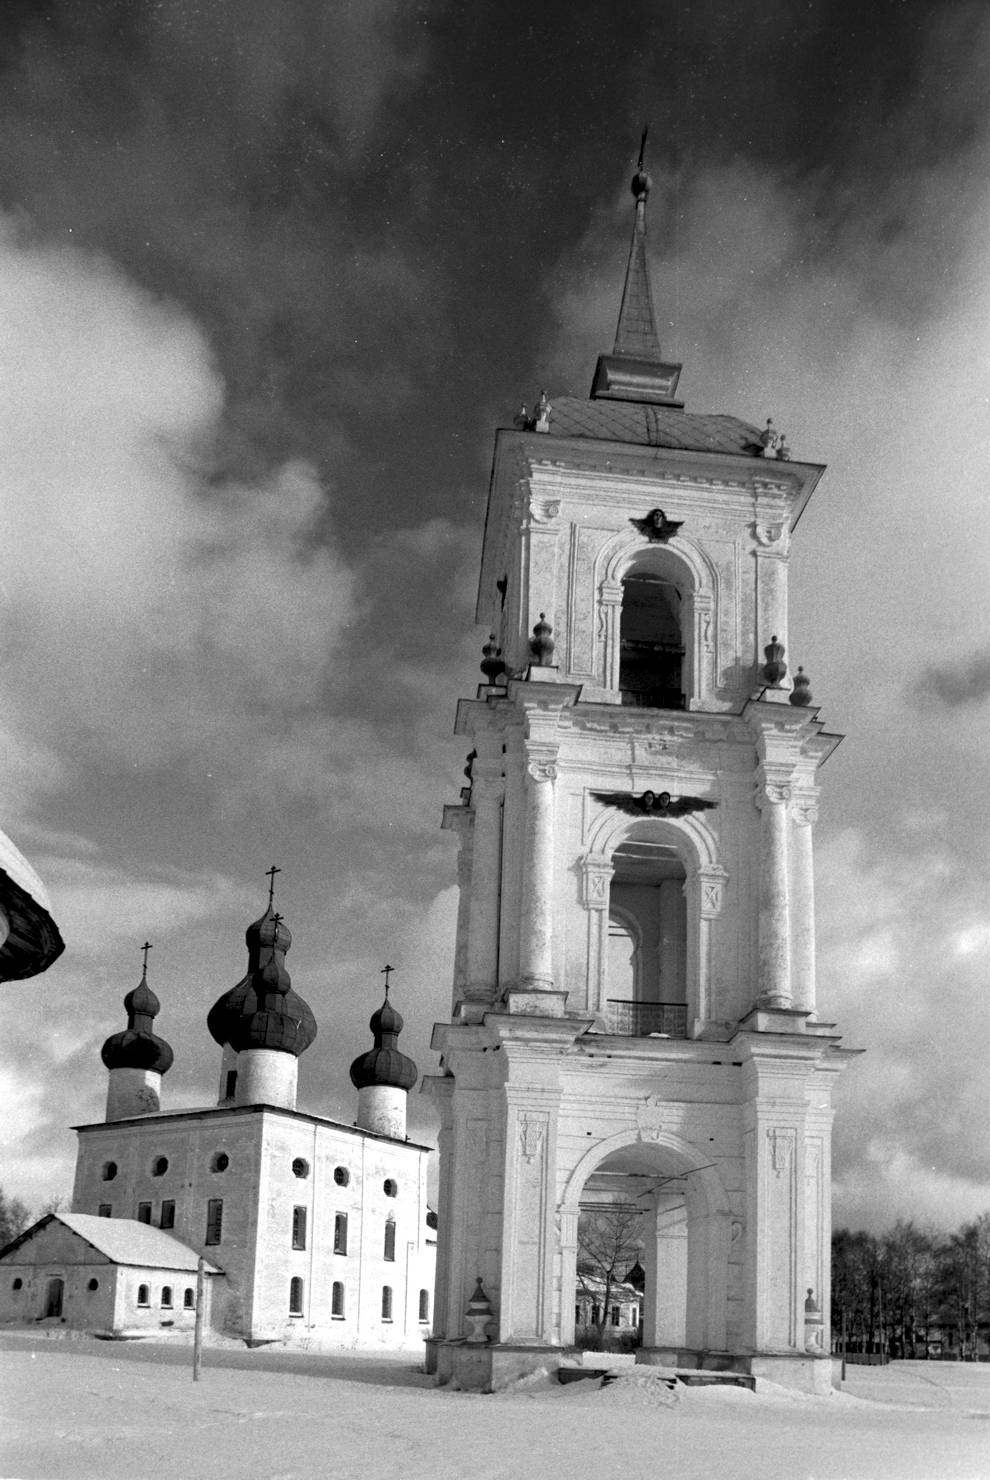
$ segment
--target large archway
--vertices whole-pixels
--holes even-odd
[[[587,1151],[570,1175],[560,1210],[561,1244],[561,1341],[565,1345],[573,1344],[581,1216],[594,1208],[641,1211],[641,1265],[645,1277],[643,1303],[643,1347],[664,1350],[725,1351],[726,1339],[726,1303],[730,1224],[729,1201],[717,1170],[695,1146],[672,1134],[647,1128],[612,1136]]]

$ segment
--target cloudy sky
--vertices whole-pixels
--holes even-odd
[[[628,182],[644,123],[650,124],[651,254],[664,351],[681,360],[687,407],[777,422],[798,457],[830,466],[793,544],[791,641],[829,726],[849,735],[827,767],[818,835],[821,999],[850,1044],[869,1050],[844,1077],[836,1129],[836,1220],[876,1229],[903,1215],[949,1227],[990,1207],[986,1096],[990,923],[987,721],[990,710],[990,459],[988,455],[990,20],[984,5],[923,0],[657,0],[461,3],[439,0],[13,0],[0,11],[0,727],[0,822],[45,877],[69,949],[48,975],[2,992],[0,1182],[32,1204],[70,1189],[75,1140],[66,1126],[103,1117],[102,1039],[120,1027],[145,937],[175,1066],[164,1083],[170,1108],[210,1102],[220,1063],[204,1015],[244,970],[243,930],[264,906],[268,865],[280,865],[278,902],[295,935],[288,964],[321,1029],[300,1067],[300,1105],[352,1120],[347,1064],[365,1046],[387,959],[408,1026],[403,1045],[430,1071],[429,1029],[450,1002],[455,846],[438,828],[442,805],[458,796],[464,745],[450,736],[456,697],[473,692],[482,640],[472,614],[493,430],[538,391],[586,395],[597,353],[611,347],[631,220]],[[429,1102],[413,1096],[412,1132],[432,1135]]]

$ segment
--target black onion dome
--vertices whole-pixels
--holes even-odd
[[[112,1035],[104,1042],[101,1052],[102,1061],[108,1069],[133,1068],[166,1073],[172,1065],[174,1056],[171,1046],[152,1031],[153,1021],[160,1011],[159,1000],[148,985],[145,972],[136,988],[124,997],[124,1006],[128,1016],[127,1029]]]
[[[374,1039],[374,1047],[354,1060],[350,1068],[350,1078],[355,1087],[360,1089],[376,1085],[390,1086],[408,1091],[414,1086],[418,1077],[418,1070],[413,1060],[398,1049],[397,1041],[404,1024],[401,1016],[392,1006],[387,995],[382,1005],[372,1016],[369,1023]]]
[[[311,1044],[317,1033],[316,1021],[307,1003],[293,989],[283,958],[291,945],[291,934],[270,903],[265,914],[248,928],[245,938],[249,956],[247,976],[214,1003],[207,1017],[207,1026],[214,1040],[239,1052],[246,1049],[267,1048],[299,1055]]]

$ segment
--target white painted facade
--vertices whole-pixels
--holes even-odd
[[[252,1342],[305,1343],[313,1347],[416,1346],[431,1326],[436,1234],[428,1224],[426,1177],[429,1148],[284,1108],[255,1104],[160,1114],[80,1128],[73,1211],[133,1219],[143,1214],[156,1227],[174,1217],[171,1230],[185,1245],[214,1261],[225,1274],[214,1287],[212,1319],[216,1329]]]
[[[459,704],[456,727],[474,749],[470,788],[444,818],[459,839],[461,900],[451,1021],[434,1031],[443,1072],[428,1083],[441,1113],[440,1246],[432,1364],[440,1378],[495,1387],[529,1365],[555,1360],[573,1343],[578,1213],[596,1179],[608,1176],[651,1209],[655,1231],[645,1259],[644,1357],[690,1365],[738,1365],[810,1388],[827,1384],[825,1356],[804,1316],[806,1298],[829,1311],[831,1084],[845,1061],[831,1026],[816,1018],[812,835],[818,801],[817,770],[837,743],[812,709],[788,703],[789,684],[768,689],[758,676],[771,635],[786,643],[788,554],[793,528],[823,471],[814,466],[747,455],[501,430],[497,436],[477,617],[495,633],[508,669],[504,681]],[[625,603],[660,592],[681,649],[682,709],[643,706],[623,690]],[[486,1361],[462,1346],[465,1307],[479,1275],[495,1311]],[[681,526],[666,542],[653,542],[633,524],[659,510]],[[556,647],[542,666],[530,656],[530,634],[545,612]],[[649,792],[700,803],[695,809],[649,810],[638,801]]]

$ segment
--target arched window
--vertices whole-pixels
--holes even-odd
[[[21,1290],[23,1286],[23,1282],[21,1277],[14,1277],[11,1288],[15,1291]]]
[[[390,1218],[386,1221],[384,1233],[384,1251],[383,1256],[385,1260],[391,1262],[395,1260],[396,1235],[396,1229],[394,1220]]]
[[[138,1286],[137,1299],[137,1305],[140,1307],[147,1307],[150,1303],[150,1290],[148,1284],[142,1284]]]
[[[682,592],[676,584],[647,562],[651,557],[645,557],[629,570],[624,578],[620,626],[619,686],[623,703],[650,708],[681,709],[685,707],[683,680],[684,647],[681,625]]]
[[[161,1293],[161,1305],[163,1309],[172,1309],[173,1302],[172,1287],[163,1285]]]
[[[184,1291],[183,1304],[183,1308],[187,1310],[195,1310],[195,1293],[193,1287],[186,1287]]]
[[[392,1321],[392,1312],[393,1294],[392,1287],[384,1286],[382,1290],[382,1321]]]
[[[332,1288],[331,1314],[333,1319],[343,1319],[345,1314],[345,1294],[343,1282],[338,1281],[333,1283]]]
[[[338,1255],[347,1255],[347,1213],[337,1213],[334,1219],[334,1253]]]
[[[609,940],[604,997],[608,1030],[620,1035],[685,1037],[687,1032],[686,979],[687,918],[685,891],[686,870],[675,846],[659,837],[655,824],[638,824],[612,855],[613,873],[609,893]]]
[[[429,1321],[429,1308],[430,1298],[428,1289],[421,1289],[419,1293],[419,1297],[418,1318],[421,1323]]]
[[[293,1209],[292,1222],[291,1247],[296,1250],[304,1250],[306,1246],[307,1222],[307,1210],[305,1206],[296,1206]]]
[[[291,1316],[301,1316],[303,1312],[303,1281],[299,1276],[291,1278],[290,1286],[289,1312]]]

